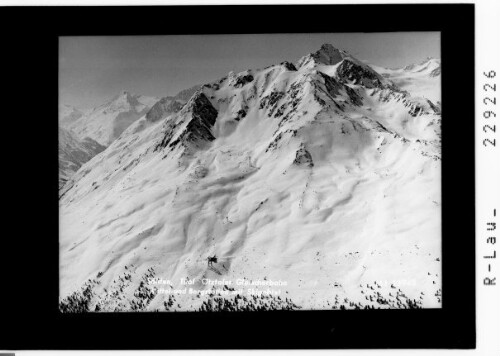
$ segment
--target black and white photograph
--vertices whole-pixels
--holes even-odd
[[[4,111],[2,115],[4,191],[8,193],[1,251],[0,319],[6,328],[0,336],[0,351],[23,355],[58,352],[62,354],[177,352],[217,354],[218,350],[279,353],[333,350],[339,354],[385,354],[388,349],[410,350],[416,354],[449,350],[473,350],[487,354],[494,349],[499,322],[491,327],[498,311],[496,227],[500,206],[493,201],[498,196],[498,130],[497,125],[498,43],[484,34],[499,26],[490,8],[475,0],[462,4],[357,3],[305,4],[255,0],[204,4],[191,1],[122,4],[117,1],[70,5],[65,0],[45,6],[2,5]]]
[[[356,33],[59,37],[59,215],[60,312],[191,311],[195,312],[292,310],[441,308],[441,69],[439,32],[397,32],[389,33]]]

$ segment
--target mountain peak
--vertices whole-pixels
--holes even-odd
[[[122,90],[111,102],[111,104],[114,108],[116,106],[120,107],[124,105],[133,107],[139,105],[138,96],[134,94],[133,94],[126,90]]]
[[[320,48],[319,52],[320,51],[327,51],[331,52],[334,51],[340,51],[331,44],[329,43],[324,43]]]
[[[320,49],[301,58],[296,66],[301,67],[310,63],[328,65],[334,65],[338,63],[348,56],[348,53],[342,50],[336,49],[332,44],[326,43],[320,47]]]
[[[119,98],[123,98],[129,100],[136,97],[138,96],[132,93],[127,90],[122,90],[118,96]]]

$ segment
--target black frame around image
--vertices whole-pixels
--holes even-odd
[[[23,193],[11,207],[14,217],[5,223],[18,229],[7,241],[16,245],[3,250],[2,257],[7,266],[2,272],[0,319],[6,328],[0,336],[0,349],[13,350],[68,349],[87,350],[130,349],[216,349],[433,348],[476,348],[475,305],[474,74],[474,4],[423,4],[419,5],[288,5],[69,7],[11,7],[1,9],[0,29],[7,39],[5,55],[13,62],[6,67],[7,87],[16,96],[8,104],[13,112],[7,116],[15,130],[22,130],[23,134],[7,138],[15,148],[15,186],[22,186]],[[347,32],[397,32],[401,31],[436,31],[441,33],[442,97],[442,308],[413,310],[366,310],[227,312],[100,313],[64,314],[59,311],[59,280],[58,119],[58,41],[60,36],[95,36],[195,34],[334,33]]]

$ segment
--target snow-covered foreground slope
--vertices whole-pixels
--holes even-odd
[[[205,85],[179,110],[163,105],[131,124],[107,149],[82,166],[60,194],[60,274],[61,310],[66,311],[196,310],[295,309],[440,307],[441,270],[440,115],[432,102],[411,96],[368,66],[326,44],[318,52],[302,58],[296,65],[286,62],[259,70],[248,70]],[[216,255],[218,261],[209,266],[207,257]],[[227,286],[213,285],[206,281],[219,281]],[[170,284],[149,284],[156,279]],[[268,292],[257,297],[252,290]],[[190,289],[203,292],[190,295]]]
[[[81,141],[76,139],[69,131],[59,126],[59,188],[62,188],[63,186],[76,171],[80,168],[82,164],[88,161],[93,157],[104,150],[106,148],[90,138],[87,138]]]

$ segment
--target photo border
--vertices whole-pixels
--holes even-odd
[[[139,349],[225,349],[432,348],[476,348],[475,313],[474,66],[474,4],[376,4],[370,5],[246,5],[186,6],[18,7],[2,8],[3,29],[14,63],[7,75],[13,84],[10,88],[18,97],[11,121],[26,119],[30,125],[19,144],[19,137],[9,137],[16,146],[15,156],[25,164],[23,173],[16,173],[16,184],[26,188],[12,207],[17,214],[8,224],[22,229],[13,239],[20,254],[8,254],[2,261],[11,267],[3,280],[8,290],[2,295],[1,320],[9,326],[0,342],[0,349],[112,350]],[[402,31],[440,31],[441,37],[442,86],[442,308],[413,310],[344,310],[237,312],[175,312],[63,314],[59,312],[59,258],[58,141],[58,37],[63,36],[290,33],[395,32]],[[34,110],[28,119],[24,110]],[[27,105],[25,95],[31,99]]]

